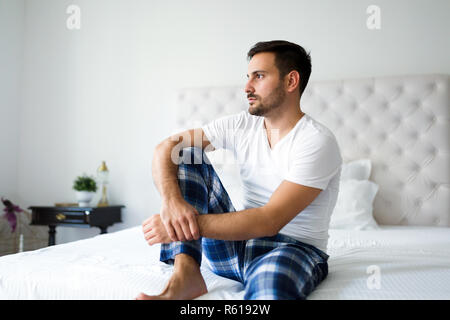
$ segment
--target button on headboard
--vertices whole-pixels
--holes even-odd
[[[413,225],[450,226],[450,172],[449,168],[450,122],[449,112],[450,90],[450,77],[446,75],[414,75],[310,82],[301,100],[302,111],[308,114],[331,129],[337,138],[345,162],[368,157],[372,162],[372,171],[370,179],[380,186],[374,202],[374,215],[378,223],[386,225]],[[246,96],[242,87],[231,87],[179,89],[176,104],[176,130],[198,127],[218,117],[247,110]]]

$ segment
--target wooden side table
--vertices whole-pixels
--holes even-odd
[[[30,225],[47,225],[49,228],[49,237],[48,246],[55,245],[56,226],[82,227],[86,228],[93,227],[99,227],[101,234],[107,233],[107,228],[118,222],[122,222],[121,217],[121,210],[126,206],[120,205],[112,205],[114,206],[98,207],[58,207],[32,206],[28,208],[32,213],[32,217]]]

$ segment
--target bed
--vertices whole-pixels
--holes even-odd
[[[334,132],[340,146],[344,162],[340,193],[330,227],[327,252],[330,256],[328,276],[308,298],[312,300],[329,299],[450,299],[450,288],[449,105],[449,75],[411,75],[386,77],[310,82],[302,100],[303,111],[324,124]],[[134,299],[138,293],[156,294],[161,291],[172,272],[172,267],[158,261],[160,245],[148,246],[143,237],[140,225],[135,227],[78,241],[0,257],[0,299]],[[187,128],[197,127],[217,117],[237,112],[247,107],[242,88],[233,86],[216,88],[189,88],[179,90],[173,101],[174,112],[177,116],[174,132]],[[208,153],[236,208],[240,209],[240,187],[237,168],[230,155],[220,150]],[[243,286],[238,282],[217,276],[205,264],[201,268],[209,291],[198,300],[216,299],[243,299]]]

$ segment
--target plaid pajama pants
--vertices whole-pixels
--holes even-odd
[[[311,245],[303,243],[285,235],[279,234],[271,237],[265,237],[243,241],[227,241],[211,239],[203,237],[197,240],[170,243],[161,245],[160,260],[166,263],[173,264],[176,255],[182,253],[188,254],[201,264],[203,253],[211,270],[217,275],[241,282],[245,288],[244,299],[305,299],[328,274],[328,255]],[[181,151],[182,159],[178,169],[178,179],[180,188],[185,200],[197,209],[200,214],[231,212],[235,210],[229,197],[219,178],[202,150],[198,148],[186,148]]]

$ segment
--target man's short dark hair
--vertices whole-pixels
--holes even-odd
[[[306,52],[304,48],[297,44],[282,40],[272,40],[274,41],[260,42],[256,43],[249,51],[246,55],[249,61],[255,54],[263,52],[273,52],[275,55],[275,64],[279,71],[281,79],[293,70],[299,71],[300,79],[299,90],[301,96],[306,87],[310,77],[312,67],[311,66],[311,59],[310,54]]]

